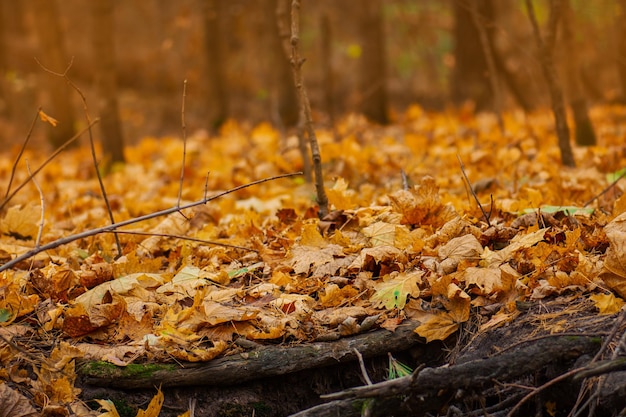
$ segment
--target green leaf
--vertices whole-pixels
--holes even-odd
[[[2,308],[0,308],[0,323],[4,323],[9,321],[12,317],[12,315],[10,311],[6,309]]]
[[[620,178],[626,175],[626,168],[623,168],[623,169],[616,171],[615,172],[606,174],[606,178],[607,182],[611,184],[616,181]]]
[[[413,371],[410,367],[402,363],[397,360],[389,353],[389,367],[388,380],[395,379],[403,377],[410,375]]]
[[[548,205],[546,206],[542,206],[540,209],[541,212],[553,214],[555,213],[562,212],[568,216],[577,215],[583,215],[585,216],[590,215],[594,212],[594,208],[588,208],[572,206],[552,206]],[[523,214],[534,213],[538,212],[536,208],[528,208],[523,210]]]
[[[417,283],[421,283],[422,271],[415,271],[408,273],[402,273],[391,279],[380,283],[376,285],[376,291],[370,300],[375,306],[379,307],[383,306],[388,309],[398,308],[403,309],[406,304],[408,296],[417,297],[421,294]]]

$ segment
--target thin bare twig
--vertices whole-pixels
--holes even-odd
[[[491,227],[489,218],[490,218],[491,213],[487,214],[481,204],[479,200],[465,171],[464,165],[459,155],[457,153],[457,158],[459,162],[462,173],[465,180],[470,191],[482,213],[485,220],[488,226]],[[493,199],[492,201],[492,207],[493,205]]]
[[[358,359],[359,364],[361,372],[362,375],[367,385],[372,385],[372,382],[369,376],[366,368],[364,362],[362,354],[355,348],[353,350]]]
[[[67,74],[72,66],[73,64],[73,57],[63,73],[60,74],[50,70],[44,66],[36,57],[35,60],[40,66],[44,70],[52,74],[63,78],[80,96],[83,106],[84,113],[88,126],[89,140],[92,159],[102,196],[105,203],[111,224],[115,224],[115,220],[102,178],[98,165],[98,159],[96,153],[91,124],[86,98],[82,91],[78,87],[69,77]],[[118,252],[118,257],[122,255],[122,250],[120,241],[118,236],[116,234],[115,239]]]
[[[178,196],[177,202],[177,206],[180,206],[182,195],[185,168],[186,156],[187,138],[186,134],[185,111],[186,90],[187,84],[186,78],[183,82],[182,104],[181,107],[181,126],[182,130],[183,150],[181,171],[180,178]]]
[[[37,121],[40,113],[43,108],[39,107],[30,128],[17,156],[15,161],[12,167],[11,173],[5,196],[5,201],[9,194],[15,174],[17,166],[22,156],[29,141]]]
[[[583,206],[584,207],[588,206],[590,204],[612,189],[620,180],[626,176],[626,171],[625,171],[598,194],[589,200],[584,203]]]
[[[0,205],[0,211],[4,208],[15,195],[34,178],[34,176],[38,173],[49,163],[65,149],[69,146],[75,141],[84,133],[90,128],[94,125],[99,122],[99,119],[95,119],[92,123],[69,139],[52,153],[38,168],[33,171],[32,175],[31,175],[13,191],[5,197],[4,201]]]
[[[136,231],[116,230],[115,232],[111,231],[106,231],[106,233],[114,233],[131,235],[146,236],[154,236],[159,237],[172,238],[194,242],[207,244],[231,248],[245,250],[249,251],[258,252],[258,250],[246,247],[235,245],[212,241],[207,240],[203,239],[190,237],[182,235],[161,233],[146,232]]]
[[[323,218],[329,213],[329,202],[325,191],[322,168],[322,161],[319,146],[313,125],[310,103],[303,79],[302,72],[302,66],[305,60],[300,57],[299,47],[300,21],[300,0],[292,0],[291,7],[291,36],[290,40],[291,48],[291,62],[295,85],[298,93],[301,108],[304,115],[305,128],[307,132],[312,155],[315,178],[315,184],[317,196],[317,201],[319,205],[319,218]]]
[[[39,194],[40,200],[41,210],[40,223],[38,228],[38,232],[35,244],[35,248],[40,246],[41,238],[43,231],[45,215],[45,202],[42,190],[37,181],[33,177],[33,182]],[[26,166],[29,176],[32,176],[29,165],[28,160],[26,160]]]
[[[266,178],[238,186],[231,189],[220,192],[210,197],[184,205],[180,207],[171,207],[167,209],[112,224],[65,237],[33,249],[0,266],[0,272],[4,271],[29,258],[42,252],[56,248],[72,242],[78,240],[104,233],[116,231],[118,228],[174,213],[185,209],[194,207],[205,204],[211,201],[243,189],[266,182],[298,175],[302,175],[301,171],[294,173],[284,174]]]

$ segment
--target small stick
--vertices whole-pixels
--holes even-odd
[[[187,138],[186,134],[185,111],[185,105],[186,93],[187,81],[186,78],[183,82],[182,104],[181,107],[181,125],[182,129],[183,149],[182,162],[178,194],[177,205],[179,208],[181,202],[183,185],[185,168],[186,156]]]
[[[302,175],[302,172],[283,174],[262,179],[238,186],[218,193],[210,197],[206,197],[201,200],[186,204],[180,207],[173,207],[116,223],[61,238],[49,243],[33,249],[23,254],[0,266],[0,272],[4,271],[27,259],[40,253],[82,239],[103,233],[116,231],[118,228],[151,219],[171,214],[185,209],[194,207],[205,204],[211,201],[243,189],[266,182],[298,175]]]
[[[300,25],[300,0],[292,0],[291,7],[291,36],[290,40],[291,48],[291,62],[295,85],[298,93],[301,108],[304,115],[305,128],[308,136],[311,152],[315,177],[315,184],[317,196],[317,201],[319,205],[319,218],[323,218],[329,213],[329,202],[325,191],[322,167],[322,161],[319,146],[313,125],[310,103],[302,75],[302,66],[305,60],[300,57],[299,47]]]
[[[18,163],[22,156],[29,141],[39,116],[40,112],[43,108],[39,107],[29,130],[20,150],[12,167],[11,173],[10,177],[5,196],[5,201],[9,194],[15,174]]]
[[[37,181],[33,177],[33,183],[37,189],[39,194],[40,199],[41,211],[40,222],[38,230],[38,234],[36,239],[35,246],[37,249],[40,245],[41,239],[43,231],[45,214],[45,202],[42,190]],[[32,176],[29,164],[27,159],[26,162],[26,166],[29,176]]]
[[[105,203],[111,224],[115,224],[115,220],[102,178],[100,171],[98,168],[98,160],[97,158],[91,125],[91,119],[89,115],[87,103],[85,95],[82,92],[73,82],[68,76],[67,74],[73,64],[73,56],[70,62],[64,72],[60,74],[52,71],[43,66],[35,57],[35,61],[46,71],[54,75],[64,78],[67,83],[78,93],[82,101],[84,113],[88,126],[89,140],[91,153],[95,171],[99,184],[102,196]],[[122,255],[122,250],[120,241],[118,236],[116,234],[115,239],[118,252],[118,257]]]
[[[489,219],[491,213],[488,215],[485,211],[476,194],[473,189],[472,185],[465,171],[464,165],[458,153],[457,156],[461,169],[463,175],[471,194],[474,198],[483,215],[488,226],[491,227]],[[492,200],[492,207],[493,205],[493,198]]]
[[[606,193],[617,184],[617,182],[626,176],[626,171],[623,172],[625,173],[623,173],[604,189],[598,194],[583,204],[583,208],[587,206],[599,198]]]
[[[246,247],[235,245],[195,238],[182,235],[170,234],[148,232],[116,230],[116,231],[107,230],[105,233],[114,233],[132,235],[147,236],[151,236],[172,238],[213,245],[256,252],[258,253],[258,250]]]
[[[84,133],[90,128],[94,125],[99,122],[99,119],[95,119],[92,123],[69,139],[52,153],[38,168],[34,170],[32,174],[12,192],[8,195],[0,205],[0,211],[4,208],[13,197],[25,186],[32,180],[34,176],[38,173],[49,163],[57,156],[66,148],[80,137]]]
[[[365,366],[362,354],[355,348],[352,349],[355,353],[358,359],[361,372],[364,379],[367,384],[368,385],[372,385],[372,382],[369,376]]]

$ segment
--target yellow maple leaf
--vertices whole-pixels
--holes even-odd
[[[450,314],[445,312],[437,313],[432,313],[422,312],[422,313],[413,317],[421,323],[414,331],[416,333],[420,336],[425,338],[427,343],[436,340],[444,340],[458,330],[459,324],[454,320]]]
[[[380,246],[389,245],[393,246],[395,242],[395,234],[396,226],[392,224],[384,222],[376,222],[360,230],[366,237],[370,238],[371,244],[373,246]]]
[[[106,411],[106,412],[99,415],[99,417],[120,417],[118,412],[113,402],[109,400],[99,400],[99,399],[95,401],[100,405],[102,409]]]
[[[612,293],[607,294],[591,294],[590,298],[595,304],[596,308],[598,308],[600,314],[613,314],[621,310],[625,303],[623,299],[615,297]]]
[[[32,238],[36,236],[38,232],[41,219],[41,209],[32,203],[23,207],[19,205],[10,207],[7,211],[4,217],[0,223],[0,232],[7,235],[15,235],[24,238]]]
[[[401,273],[392,278],[376,284],[375,289],[376,291],[370,300],[376,307],[384,307],[388,309],[398,308],[403,309],[406,304],[408,296],[416,298],[420,296],[420,290],[418,286],[421,282],[421,279],[423,275],[423,271],[414,271],[406,273]]]
[[[333,205],[336,210],[348,210],[354,208],[358,205],[356,201],[355,202],[356,192],[348,189],[348,183],[342,178],[338,178],[332,188],[326,190],[327,195],[329,203]]]
[[[302,227],[301,238],[299,243],[303,246],[307,246],[321,248],[327,246],[328,242],[323,238],[319,232],[317,227],[317,223],[305,223]]]
[[[157,394],[153,397],[145,411],[143,410],[138,410],[136,417],[158,417],[164,402],[164,395],[159,387]]]

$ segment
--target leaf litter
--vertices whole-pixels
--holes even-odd
[[[261,184],[197,207],[122,229],[139,234],[119,234],[124,254],[115,260],[115,238],[109,232],[64,245],[32,258],[0,274],[0,379],[0,396],[24,415],[32,415],[32,406],[5,382],[23,385],[39,409],[69,405],[76,416],[118,414],[103,400],[101,412],[89,410],[77,399],[75,360],[103,360],[119,366],[145,362],[204,361],[241,351],[237,337],[261,343],[304,343],[351,335],[375,328],[392,329],[406,319],[417,321],[415,331],[427,341],[446,339],[473,315],[483,315],[481,331],[515,320],[521,303],[548,297],[567,296],[579,301],[590,300],[600,314],[610,314],[624,307],[626,272],[626,200],[619,182],[608,192],[600,193],[626,166],[618,121],[626,110],[619,107],[597,107],[592,114],[602,146],[575,149],[579,169],[562,168],[550,119],[543,113],[526,118],[514,112],[504,116],[509,136],[503,139],[494,120],[426,112],[414,106],[387,128],[368,125],[361,117],[349,116],[336,125],[339,141],[328,131],[318,131],[332,213],[318,221],[313,187],[296,178]],[[290,137],[283,139],[268,123],[252,128],[230,121],[215,138],[200,132],[189,138],[181,205],[261,178],[300,170],[303,165]],[[116,168],[103,180],[118,221],[177,206],[182,144],[177,138],[146,138],[126,150],[128,164]],[[65,152],[38,177],[46,202],[42,244],[73,233],[106,225],[107,216],[85,148]],[[0,256],[4,262],[32,250],[40,221],[37,189],[29,186],[19,192],[0,220]],[[465,169],[489,218],[488,223],[471,197],[459,168],[458,157],[465,161]],[[158,415],[163,395],[160,390],[145,415]],[[1,171],[11,172],[10,155],[0,160]],[[27,178],[25,166],[18,166],[16,181]],[[26,151],[31,162],[46,157]],[[403,184],[402,172],[406,173],[410,184]]]

